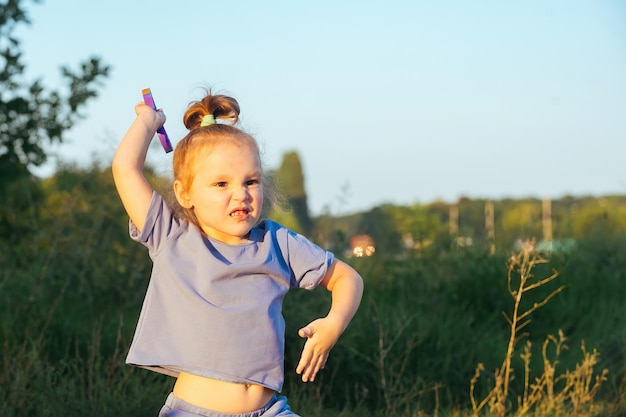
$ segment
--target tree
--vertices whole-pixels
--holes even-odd
[[[541,201],[534,199],[522,199],[513,201],[514,203],[507,206],[502,214],[501,225],[501,232],[503,240],[507,245],[534,238],[540,240],[542,235],[541,212]]]
[[[300,160],[296,151],[285,153],[280,167],[276,173],[276,181],[280,190],[285,196],[288,204],[295,218],[290,226],[296,231],[308,235],[312,232],[313,222],[308,211],[307,198],[304,183],[304,177]]]
[[[24,8],[25,0],[9,0],[0,3],[0,219],[0,234],[5,236],[18,235],[23,228],[37,227],[33,212],[40,195],[38,186],[29,169],[45,164],[47,157],[45,146],[49,143],[63,143],[64,135],[82,116],[80,112],[88,100],[97,96],[97,88],[108,75],[110,68],[102,63],[98,57],[92,57],[80,63],[78,72],[62,65],[60,70],[67,87],[65,91],[45,90],[40,79],[30,83],[22,78],[26,66],[22,62],[22,53],[19,40],[13,35],[16,26],[31,23]]]
[[[92,57],[81,63],[78,72],[64,66],[60,68],[68,90],[65,94],[57,90],[45,90],[40,79],[30,83],[22,79],[25,67],[22,61],[22,53],[19,40],[13,36],[14,28],[21,24],[31,24],[23,5],[25,0],[9,0],[0,4],[0,168],[0,190],[4,190],[6,183],[27,176],[30,168],[42,165],[47,159],[45,143],[63,142],[65,132],[73,126],[82,116],[80,112],[88,100],[97,96],[96,86],[100,85],[103,78],[108,76],[110,68],[102,63],[98,57]]]

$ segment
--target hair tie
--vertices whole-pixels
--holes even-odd
[[[215,124],[216,122],[214,117],[213,114],[206,114],[202,119],[200,126],[201,127],[209,126]]]

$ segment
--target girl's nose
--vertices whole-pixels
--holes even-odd
[[[246,201],[249,196],[248,189],[245,187],[238,187],[234,190],[233,194],[233,198],[237,201]]]

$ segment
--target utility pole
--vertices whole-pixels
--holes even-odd
[[[495,242],[495,214],[494,205],[493,201],[485,201],[485,223],[486,237],[489,244],[489,250],[491,254],[494,254],[496,249]]]
[[[454,239],[458,236],[459,228],[459,208],[457,204],[453,204],[449,206],[449,230],[451,238]]]
[[[543,239],[544,243],[547,247],[551,249],[553,240],[552,229],[551,199],[548,197],[544,197],[542,201],[542,217]]]

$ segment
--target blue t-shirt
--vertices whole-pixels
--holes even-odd
[[[248,244],[230,245],[212,239],[201,233],[197,227],[186,220],[177,217],[159,194],[154,192],[143,230],[139,232],[131,221],[130,234],[133,239],[145,245],[153,262],[153,269],[135,333],[126,362],[176,377],[180,371],[231,382],[259,384],[280,392],[284,379],[284,337],[285,325],[282,313],[282,302],[288,290],[293,287],[312,289],[319,284],[334,258],[333,254],[275,222],[267,220],[261,222],[251,230]]]

